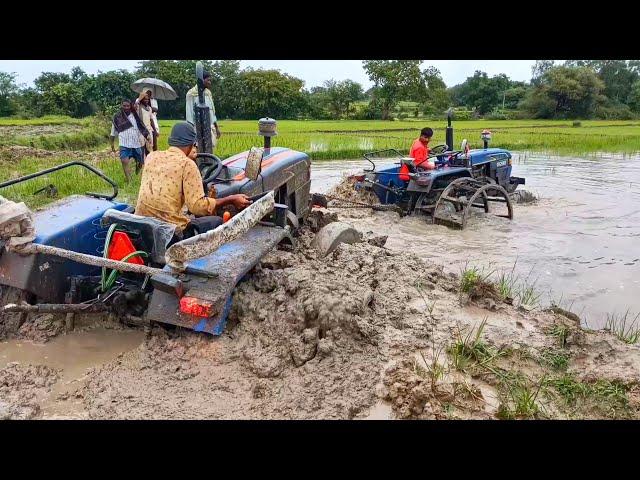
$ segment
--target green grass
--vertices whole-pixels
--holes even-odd
[[[467,137],[473,147],[481,147],[479,135],[482,129],[490,128],[494,135],[493,145],[516,150],[528,150],[576,154],[600,151],[617,152],[640,152],[640,121],[582,121],[580,127],[572,127],[572,121],[518,120],[454,121],[456,143]],[[278,136],[273,138],[273,146],[283,146],[308,153],[312,160],[359,158],[365,152],[380,149],[394,148],[405,154],[422,126],[429,125],[435,129],[434,144],[443,143],[445,132],[443,121],[408,120],[400,121],[366,121],[362,120],[314,121],[280,120],[278,124]],[[91,118],[79,119],[57,116],[50,116],[34,119],[0,118],[0,145],[18,145],[56,151],[80,152],[108,147],[109,120]],[[224,120],[219,123],[223,134],[218,144],[217,153],[224,158],[263,143],[257,133],[257,120]],[[9,198],[13,194],[36,205],[46,203],[46,199],[29,199],[30,193],[52,181],[58,188],[60,196],[101,188],[100,181],[83,175],[75,176],[69,180],[64,173],[51,175],[49,179],[34,180],[27,185],[4,191]],[[72,159],[59,155],[45,158],[24,158],[17,163],[10,157],[0,158],[4,167],[0,173],[1,180],[31,172]],[[514,292],[511,279],[505,278],[497,285],[503,296],[519,296],[522,303],[537,303],[538,297],[532,285],[519,285]],[[93,162],[122,186],[123,177],[119,160],[111,157]],[[71,128],[51,135],[27,135],[22,127],[66,126]],[[171,127],[177,120],[161,120],[160,150],[166,148]],[[465,279],[465,290],[478,280],[476,271],[470,271]],[[135,198],[138,186],[134,184],[123,188],[123,192]]]
[[[541,351],[540,358],[544,365],[549,366],[555,370],[561,371],[565,371],[567,369],[569,362],[569,355],[566,351],[548,348]]]
[[[583,121],[581,127],[572,127],[572,121],[518,120],[477,120],[473,121],[454,121],[456,144],[467,138],[472,148],[481,148],[480,132],[485,128],[492,129],[494,146],[515,150],[542,151],[561,154],[586,154],[601,151],[630,153],[640,151],[640,121]],[[445,143],[445,125],[443,121],[410,120],[396,121],[366,121],[362,120],[310,121],[283,120],[278,122],[278,136],[273,139],[273,145],[287,147],[306,152],[315,160],[359,158],[364,152],[393,147],[405,154],[422,126],[431,126],[435,132],[433,144]],[[257,121],[224,120],[219,123],[223,136],[220,140],[218,152],[224,157],[260,144],[261,140],[257,135]],[[160,138],[160,145],[166,145],[167,135],[175,121],[164,120],[160,122],[164,133]]]
[[[6,117],[0,118],[0,126],[24,126],[31,125],[35,126],[46,125],[79,124],[82,124],[83,120],[60,115],[47,115],[39,118],[23,119],[12,117]]]
[[[547,380],[546,385],[555,391],[562,399],[565,405],[579,412],[590,411],[609,418],[626,418],[629,413],[628,387],[620,382],[602,379],[592,383],[581,382],[570,374],[565,374],[560,377]]]
[[[482,334],[486,325],[486,317],[476,329],[470,329],[468,333],[464,336],[459,330],[456,334],[456,340],[448,347],[448,352],[452,360],[452,364],[457,370],[464,371],[471,370],[478,367],[490,368],[494,361],[504,353],[486,344],[482,339]]]
[[[562,154],[587,154],[600,151],[630,153],[640,151],[640,121],[582,121],[580,127],[572,127],[572,121],[564,120],[476,120],[472,121],[454,121],[456,146],[466,137],[472,148],[481,148],[480,132],[487,127],[493,131],[493,146],[522,151],[539,151]],[[435,132],[433,144],[445,143],[445,121],[407,119],[399,121],[333,120],[282,120],[278,122],[278,136],[273,138],[272,145],[290,148],[308,153],[313,160],[358,158],[368,151],[390,148],[394,148],[405,154],[423,126],[431,126]],[[62,135],[40,136],[20,136],[1,139],[0,143],[24,145],[53,150],[60,149],[83,149],[105,144],[109,125],[102,126],[103,130],[89,128],[87,119],[73,119],[66,117],[50,116],[37,119],[24,120],[11,118],[0,119],[0,126],[76,125],[84,127],[82,131]],[[262,139],[257,134],[257,120],[223,120],[219,122],[223,135],[218,145],[217,153],[224,158],[262,143]],[[160,148],[166,148],[171,127],[178,120],[161,120]]]
[[[638,320],[640,312],[631,319],[629,309],[623,315],[613,314],[607,314],[607,320],[604,328],[609,330],[625,343],[632,344],[638,343],[640,339],[640,324]]]
[[[86,192],[111,193],[111,186],[89,171],[79,166],[75,166],[67,169],[12,186],[4,188],[0,194],[14,201],[23,201],[31,208],[38,208],[54,200],[74,194],[82,194]],[[124,174],[119,160],[114,154],[109,157],[98,158],[94,161],[89,160],[88,163],[95,165],[109,177],[114,180],[119,187],[118,200],[123,201],[134,201],[137,197],[140,176],[134,176],[131,184],[125,184]],[[4,166],[0,173],[0,179],[6,179],[37,172],[79,158],[67,157],[36,158],[30,157],[24,157],[14,164]],[[50,184],[54,184],[58,191],[58,198],[49,198],[43,194],[34,195],[34,192]]]
[[[500,394],[501,400],[498,410],[496,414],[498,418],[505,419],[530,419],[535,418],[540,414],[541,410],[538,402],[538,398],[544,383],[544,379],[540,380],[537,384],[532,384],[527,378],[520,374],[512,374],[503,376],[500,382]]]
[[[558,324],[554,324],[548,331],[549,335],[556,337],[558,343],[561,348],[563,348],[566,346],[568,337],[571,331],[568,326]]]

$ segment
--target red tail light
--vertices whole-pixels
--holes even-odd
[[[183,313],[192,315],[200,317],[210,317],[214,314],[213,303],[211,302],[193,297],[188,297],[186,296],[181,298],[180,303],[180,311]]]

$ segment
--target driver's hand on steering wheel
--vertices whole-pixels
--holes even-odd
[[[251,204],[252,202],[248,196],[244,194],[237,194],[231,196],[231,202],[234,206],[236,209],[241,210],[245,208]]]

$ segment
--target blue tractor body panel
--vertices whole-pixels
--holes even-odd
[[[76,195],[64,199],[49,206],[45,209],[35,213],[34,222],[36,233],[35,243],[53,246],[101,257],[107,229],[100,226],[100,220],[104,212],[111,208],[122,210],[127,208],[127,204],[89,197]],[[0,255],[0,283],[27,291],[48,302],[63,303],[69,277],[77,275],[100,275],[100,268],[41,254],[22,256],[12,252],[2,251]]]

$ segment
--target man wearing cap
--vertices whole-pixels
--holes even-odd
[[[186,122],[179,122],[173,126],[168,142],[169,148],[165,151],[154,151],[146,157],[135,214],[152,217],[177,225],[185,238],[211,230],[222,224],[222,218],[215,215],[216,208],[231,204],[240,211],[252,203],[246,195],[238,194],[216,199],[205,196],[201,175],[191,155],[196,141],[196,134],[194,126]],[[197,218],[190,218],[183,211],[184,205]]]
[[[210,115],[212,135],[212,153],[215,149],[217,142],[221,135],[217,122],[212,94],[210,90],[212,82],[211,76],[209,72],[205,71],[203,73],[204,93],[203,91],[205,104],[210,108]],[[195,126],[196,119],[195,116],[195,106],[198,102],[198,87],[196,85],[186,93],[186,120]]]

